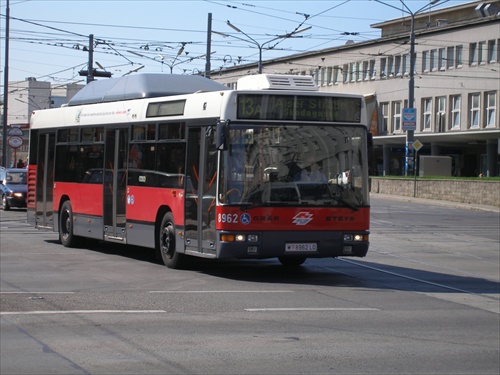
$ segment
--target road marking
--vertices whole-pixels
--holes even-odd
[[[160,293],[183,294],[192,294],[201,293],[199,294],[208,293],[206,294],[213,293],[294,293],[294,291],[290,290],[213,290],[205,291],[199,290],[201,291],[149,291],[149,293]]]
[[[373,308],[248,308],[244,310],[247,311],[252,312],[271,311],[380,311],[379,309]]]
[[[34,292],[0,292],[0,294],[38,294],[36,295],[41,294],[75,294],[75,292],[36,292],[32,291]]]
[[[166,310],[69,310],[65,311],[28,311],[6,312],[0,312],[0,316],[7,315],[34,315],[55,314],[94,314],[99,313],[103,314],[116,313],[166,313]]]

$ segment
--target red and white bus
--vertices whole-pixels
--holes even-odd
[[[64,247],[76,246],[82,238],[87,238],[153,248],[169,268],[178,268],[191,256],[210,258],[259,259],[277,257],[283,265],[298,266],[306,259],[345,256],[365,257],[369,245],[368,132],[363,96],[318,92],[312,77],[291,75],[254,75],[239,79],[237,91],[202,77],[155,74],[140,74],[90,83],[62,108],[34,111],[31,120],[28,190],[28,219],[38,227],[57,231]]]

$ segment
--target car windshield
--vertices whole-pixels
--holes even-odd
[[[15,171],[7,171],[5,180],[7,184],[26,184],[26,172],[22,171],[19,172]]]
[[[229,148],[221,155],[221,176],[219,190],[219,199],[222,204],[238,204],[243,206],[262,205],[272,205],[289,206],[298,205],[344,206],[354,208],[368,203],[368,182],[366,152],[366,129],[361,126],[265,126],[243,127],[232,125],[229,131]]]

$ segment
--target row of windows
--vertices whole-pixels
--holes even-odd
[[[469,63],[471,66],[497,62],[500,61],[500,39],[495,40],[491,39],[493,40],[482,41],[475,43],[471,43],[469,49]]]
[[[321,67],[308,73],[314,76],[318,85],[323,86],[344,83],[349,83],[373,80],[377,78],[376,61],[375,59],[348,63],[331,67]],[[422,56],[421,73],[426,73],[450,69],[461,68],[463,65],[463,53],[464,49],[463,45],[452,46],[427,50],[422,51]],[[493,39],[469,44],[469,66],[475,66],[500,62],[500,39]],[[380,79],[399,77],[409,75],[410,71],[410,53],[383,57],[379,59],[378,69],[378,74]],[[300,73],[305,76],[305,70]],[[417,54],[415,54],[415,62],[417,59]]]
[[[125,170],[119,170],[120,178],[128,178],[128,185],[178,188],[182,186],[182,177],[184,173],[184,163],[186,144],[182,143],[138,144],[130,143],[128,147],[127,169],[128,175],[124,174]],[[56,172],[55,177],[56,181],[97,184],[112,180],[112,169],[103,169],[104,161],[104,144],[90,145],[75,145],[61,144],[56,147]]]
[[[186,144],[184,140],[185,136],[185,123],[157,123],[133,125],[130,129],[131,137],[126,137],[120,145],[120,155],[123,155],[123,162],[118,163],[125,169],[118,170],[118,177],[120,181],[127,181],[128,185],[178,188],[182,186],[182,178],[184,171]],[[113,160],[114,155],[106,155],[104,135],[104,127],[76,127],[68,129],[62,129],[57,132],[55,181],[100,184],[112,178],[113,174],[109,162],[104,160]]]
[[[443,132],[460,129],[461,118],[463,115],[467,116],[467,125],[468,129],[494,128],[498,126],[497,96],[497,92],[486,92],[482,93],[473,93],[468,95],[467,102],[467,114],[462,114],[462,95],[457,95],[443,96],[432,98],[423,98],[421,103],[420,124],[419,130],[422,132]],[[402,132],[402,116],[403,108],[407,107],[407,100],[380,103],[381,121],[379,129],[379,135],[382,135]]]

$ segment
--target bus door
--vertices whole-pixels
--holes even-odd
[[[103,184],[103,210],[104,240],[126,243],[126,190],[127,180],[126,167],[128,151],[128,129],[111,129],[106,131]]]
[[[209,257],[215,257],[216,234],[215,229],[215,212],[217,177],[217,151],[215,145],[215,127],[210,126],[199,128],[188,128],[187,162],[186,171],[187,178],[185,196],[185,247],[187,253],[194,252]]]
[[[38,141],[36,176],[36,204],[35,208],[36,226],[38,228],[54,229],[54,220],[53,216],[54,212],[53,201],[54,169],[55,139],[55,133],[48,133],[44,134],[39,134]]]

